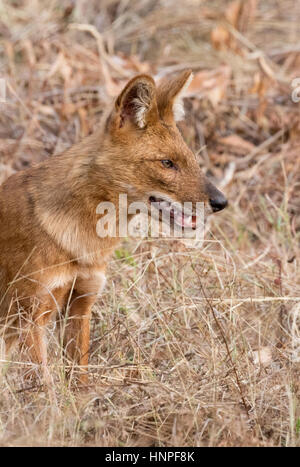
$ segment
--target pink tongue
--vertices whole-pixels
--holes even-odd
[[[185,217],[183,213],[181,213],[181,215],[176,216],[176,219],[178,223],[179,224],[183,227],[185,226],[194,227],[196,224],[196,216],[192,216],[191,221],[187,222]]]

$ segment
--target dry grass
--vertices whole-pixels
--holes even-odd
[[[55,380],[56,408],[50,401],[48,392],[37,386],[29,388],[21,378],[30,363],[18,354],[2,368],[0,406],[0,443],[4,445],[194,446],[300,446],[300,312],[299,251],[300,205],[299,105],[291,101],[291,80],[300,75],[300,0],[235,2],[190,0],[179,2],[168,0],[86,0],[70,1],[0,0],[0,77],[7,79],[7,102],[0,105],[0,180],[10,174],[65,148],[93,130],[108,101],[129,77],[140,71],[158,76],[191,66],[197,78],[186,104],[188,119],[180,126],[186,141],[198,154],[205,171],[222,186],[230,201],[230,208],[211,219],[204,246],[201,250],[188,249],[177,241],[125,241],[110,263],[108,285],[93,314],[91,384],[85,392],[77,392],[64,378],[60,347],[53,327],[48,331],[51,348],[51,371]]]

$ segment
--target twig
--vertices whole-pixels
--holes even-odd
[[[255,298],[251,297],[243,298],[215,298],[211,297],[210,300],[211,302],[226,303],[230,304],[235,303],[261,303],[265,302],[282,301],[292,301],[299,302],[300,300],[300,296],[296,297],[282,296],[278,297],[261,297]],[[195,298],[198,300],[206,300],[205,298],[197,297]]]
[[[284,135],[285,131],[284,129],[281,129],[273,135],[263,142],[257,147],[254,148],[247,156],[236,162],[237,166],[240,168],[248,166],[249,162],[260,152],[264,150]]]
[[[198,279],[201,290],[211,312],[215,322],[220,332],[225,345],[229,360],[230,360],[235,377],[237,385],[238,386],[242,402],[245,410],[250,420],[249,410],[244,396],[242,387],[238,374],[236,367],[232,359],[231,352],[229,348],[229,347],[226,336],[220,323],[216,316],[215,311],[212,305],[210,299],[206,296],[199,274],[194,267],[192,264],[192,269],[193,269]]]

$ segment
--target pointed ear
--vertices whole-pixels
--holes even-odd
[[[191,70],[185,70],[178,76],[170,80],[167,76],[160,83],[157,88],[157,102],[159,114],[161,119],[166,122],[171,124],[184,118],[184,110],[183,97],[184,93],[188,87],[192,80],[193,75]]]
[[[132,125],[138,128],[144,128],[148,125],[158,120],[158,114],[156,96],[156,89],[154,80],[149,75],[139,75],[132,79],[126,86],[116,100],[115,105],[115,128],[121,128],[127,125]]]

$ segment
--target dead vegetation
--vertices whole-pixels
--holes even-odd
[[[21,378],[30,363],[18,354],[2,366],[0,406],[0,438],[3,445],[193,446],[300,446],[300,299],[299,260],[300,203],[299,104],[292,101],[292,80],[300,76],[300,0],[268,1],[134,0],[69,1],[1,0],[0,5],[0,78],[6,79],[7,99],[0,106],[0,183],[12,173],[64,149],[92,131],[108,103],[131,76],[142,71],[159,77],[191,66],[196,76],[185,101],[187,118],[180,126],[186,141],[197,154],[205,170],[227,194],[231,207],[211,219],[202,250],[188,249],[178,241],[126,241],[111,261],[107,287],[94,312],[90,387],[84,393],[75,391],[63,377],[61,353],[54,326],[48,331],[52,350],[51,371],[55,379],[56,407],[51,404],[48,393],[38,386],[29,387]]]

